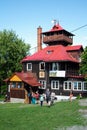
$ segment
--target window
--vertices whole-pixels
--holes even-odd
[[[64,84],[64,90],[72,90],[70,89],[74,90],[78,90],[81,91],[82,89],[82,82],[78,81],[73,81],[75,82],[69,81],[65,81]]]
[[[53,51],[54,50],[49,50],[48,49],[47,54],[51,54]]]
[[[73,84],[74,90],[77,90],[77,82],[74,82]]]
[[[47,81],[43,80],[38,81],[42,84],[42,87],[39,88],[46,89],[46,82]]]
[[[73,82],[73,88],[74,90],[78,90],[81,91],[82,89],[82,82],[78,81],[74,81],[76,82]]]
[[[12,88],[16,88],[16,82],[12,82],[11,86]]]
[[[18,82],[17,84],[17,88],[22,88],[22,82]]]
[[[70,82],[68,82],[68,87],[70,91],[72,88],[72,83]]]
[[[82,83],[80,82],[78,82],[78,90],[81,90],[82,88]]]
[[[83,82],[83,90],[86,91],[87,91],[87,82]]]
[[[52,70],[59,70],[59,64],[57,63],[52,63]]]
[[[59,89],[59,81],[53,80],[51,82],[51,88],[54,89]]]
[[[39,69],[41,70],[45,70],[45,63],[43,62],[42,61],[39,65]]]
[[[71,90],[72,88],[72,82],[70,81],[65,81],[64,84],[64,90]]]
[[[32,69],[32,63],[27,63],[27,71],[33,70]]]

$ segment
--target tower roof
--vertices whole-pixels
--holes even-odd
[[[50,31],[50,32],[57,31],[64,30],[59,24],[55,24],[57,25],[54,25]]]
[[[73,36],[75,35],[73,34],[70,32],[69,32],[61,27],[59,24],[55,24],[49,31],[41,33],[44,34],[52,33],[62,31],[66,32],[68,35]]]

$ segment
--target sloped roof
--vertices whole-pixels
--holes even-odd
[[[66,61],[77,62],[78,64],[78,60],[75,59],[75,58],[70,55],[70,53],[68,53],[69,49],[69,47],[61,45],[57,45],[55,46],[48,46],[36,53],[30,56],[26,56],[22,61],[22,62],[31,61],[42,61],[46,62],[61,61]],[[80,46],[75,46],[77,47],[73,46],[75,47],[72,46],[71,45],[70,50],[80,49],[82,47]]]
[[[73,46],[67,46],[67,51],[73,51],[82,50],[83,52],[83,48],[82,45],[77,45]]]
[[[15,75],[16,75],[24,82],[34,87],[35,86],[41,86],[41,85],[37,80],[37,79],[33,73],[29,72],[15,72],[12,76],[5,80],[3,80],[7,82],[10,81],[11,78]]]
[[[41,34],[46,34],[46,33],[58,31],[62,31],[62,30],[68,33],[69,35],[74,36],[74,34],[73,34],[70,32],[69,32],[61,27],[59,24],[57,24],[53,26],[52,29],[48,30],[50,31],[44,32]]]
[[[57,25],[54,25],[52,29],[49,31],[57,31],[64,30],[59,24],[55,24]]]

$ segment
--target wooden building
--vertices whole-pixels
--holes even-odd
[[[28,95],[29,94],[32,92],[34,92],[34,93],[38,90],[38,86],[40,86],[42,85],[38,82],[36,77],[35,74],[34,74],[30,72],[15,72],[12,76],[5,80],[7,82],[8,90],[7,97],[8,95],[8,100],[11,102],[16,102],[27,103],[31,103],[31,101]]]
[[[59,24],[55,24],[52,28],[52,29],[46,32],[42,32],[42,28],[40,26],[37,30],[37,35],[38,51],[32,55],[27,56],[21,61],[23,66],[23,71],[26,72],[31,72],[36,74],[38,81],[42,84],[43,84],[42,90],[43,92],[48,88],[57,95],[69,95],[69,94],[72,89],[74,96],[81,94],[86,97],[87,93],[87,82],[85,81],[83,76],[79,73],[79,69],[81,60],[81,53],[83,52],[83,48],[82,45],[73,45],[73,37],[74,35],[61,27]],[[42,48],[42,43],[43,43],[47,46],[44,48]]]

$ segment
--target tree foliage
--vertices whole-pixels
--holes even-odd
[[[19,35],[15,35],[17,34],[12,30],[10,31],[4,30],[0,32],[0,84],[2,80],[10,76],[13,72],[17,71],[21,71],[22,69],[22,64],[21,66],[20,62],[23,58],[24,57],[26,56],[27,51],[29,51],[30,45],[25,43],[22,39],[17,36]]]
[[[81,56],[82,62],[81,60],[80,69],[80,73],[85,75],[86,73],[87,75],[87,47],[85,47],[84,51]]]

